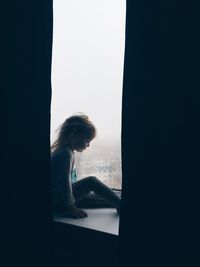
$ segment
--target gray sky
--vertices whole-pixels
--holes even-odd
[[[54,131],[66,118],[76,112],[85,112],[96,125],[98,132],[98,138],[110,138],[119,139],[121,134],[121,110],[123,69],[125,34],[125,0],[54,0],[54,7],[53,51],[52,74],[52,89],[51,124],[52,137],[54,137]]]

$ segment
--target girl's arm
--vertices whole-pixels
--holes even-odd
[[[72,206],[73,206],[75,201],[73,195],[71,183],[71,179],[72,161],[72,157],[69,151],[62,151],[61,155],[60,156],[60,170],[61,178],[60,176],[61,182],[61,191],[64,207],[67,209]]]
[[[71,181],[71,177],[72,165],[73,157],[69,151],[63,151],[61,158],[60,166],[61,170],[62,186],[62,195],[64,206],[66,209],[66,211],[70,217],[77,218],[83,218],[87,217],[87,213],[84,211],[74,206],[75,201],[73,195]]]

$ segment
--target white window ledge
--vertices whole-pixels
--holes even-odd
[[[96,209],[83,209],[88,213],[88,217],[87,217],[83,219],[74,219],[56,215],[54,217],[54,221],[61,223],[64,223],[74,225],[81,227],[88,228],[94,230],[103,232],[115,235],[118,235],[119,229],[119,216],[114,208],[100,208]]]

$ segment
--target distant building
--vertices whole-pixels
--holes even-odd
[[[81,154],[80,153],[76,155],[76,167],[78,179],[80,179],[89,176],[95,176],[97,177],[103,182],[110,187],[117,188],[121,188],[122,177],[121,170],[121,161],[120,152],[119,148],[117,151],[116,147],[112,148],[112,147],[108,149],[106,146],[99,146],[98,148],[89,150]]]

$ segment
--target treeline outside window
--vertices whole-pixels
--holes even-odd
[[[66,118],[78,112],[82,112],[89,116],[90,120],[94,123],[97,129],[97,137],[90,143],[90,147],[85,151],[81,153],[76,152],[76,161],[77,179],[92,175],[97,177],[110,187],[120,189],[122,181],[121,162],[121,112],[123,71],[124,55],[125,33],[125,0],[103,0],[99,1],[89,0],[56,0],[54,4],[53,50],[52,67],[52,93],[51,116],[51,142],[53,143],[57,135],[56,129],[63,123]]]

